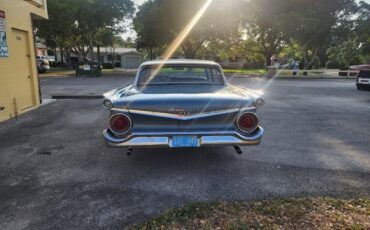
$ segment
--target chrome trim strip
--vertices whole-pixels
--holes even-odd
[[[120,138],[112,137],[106,129],[103,133],[103,135],[108,145],[112,147],[171,147],[171,137],[177,135],[189,135],[198,136],[199,140],[199,147],[206,146],[229,145],[255,145],[259,144],[263,135],[264,131],[262,127],[259,127],[258,131],[252,136],[245,136],[235,131],[211,132],[183,132],[153,133],[135,133],[125,138]]]
[[[230,113],[234,113],[242,111],[244,112],[249,111],[255,110],[257,108],[253,107],[248,107],[244,108],[238,108],[226,110],[216,111],[196,114],[187,116],[188,115],[182,115],[162,112],[148,111],[140,110],[130,109],[112,108],[111,111],[116,112],[121,112],[135,114],[142,115],[153,116],[172,119],[181,120],[185,121],[190,120],[202,118],[214,116],[227,114]]]
[[[129,110],[128,109],[118,108],[113,108],[109,110],[112,110],[110,111],[116,112],[120,112],[129,113]]]
[[[190,116],[184,115],[175,114],[160,112],[149,111],[137,110],[133,110],[129,109],[129,113],[136,114],[153,116],[166,118],[179,120],[183,120],[183,121],[196,119],[208,117],[213,116],[221,115],[230,113],[239,112],[240,109],[238,108],[236,109],[224,110],[220,111],[216,111],[191,115]]]

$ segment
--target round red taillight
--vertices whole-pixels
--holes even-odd
[[[126,133],[130,130],[132,125],[131,120],[127,115],[121,114],[115,114],[117,115],[113,115],[110,119],[109,124],[111,131],[115,133],[116,134],[121,135]]]
[[[237,127],[242,131],[246,133],[250,133],[256,130],[258,126],[259,121],[257,116],[253,113],[245,113],[241,115],[240,115],[237,121]]]

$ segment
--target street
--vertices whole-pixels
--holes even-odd
[[[125,149],[111,149],[106,147],[101,132],[105,128],[108,114],[101,105],[102,100],[58,100],[17,118],[0,123],[0,229],[120,229],[146,220],[169,208],[177,207],[189,202],[205,201],[259,200],[286,197],[326,196],[345,198],[370,196],[370,92],[356,91],[354,80],[269,80],[235,77],[228,80],[232,83],[265,91],[267,103],[259,112],[265,132],[262,145],[242,148],[244,155],[237,155],[232,147],[197,149],[137,149],[132,156],[127,156]],[[133,81],[131,77],[104,77],[99,79],[93,78],[53,78],[41,79],[43,98],[49,98],[56,95],[99,95],[109,90]]]

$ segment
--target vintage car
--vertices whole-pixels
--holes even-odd
[[[222,69],[219,64],[209,61],[187,60],[164,60],[146,62],[140,66],[133,84],[116,89],[105,94],[104,107],[110,111],[110,116],[108,122],[108,128],[102,133],[109,147],[128,147],[128,154],[132,154],[133,148],[142,147],[168,147],[173,148],[217,146],[234,146],[238,154],[242,153],[239,146],[250,145],[258,145],[261,141],[264,131],[259,125],[259,119],[256,113],[256,109],[264,105],[263,93],[258,91],[240,87],[227,83]]]

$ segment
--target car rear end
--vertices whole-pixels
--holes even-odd
[[[254,113],[245,111],[241,113],[237,116],[232,124],[234,124],[234,129],[207,129],[189,130],[183,129],[171,131],[168,127],[175,126],[170,124],[170,126],[164,125],[162,126],[156,125],[161,128],[154,131],[146,130],[142,132],[135,131],[136,121],[134,123],[129,113],[118,113],[111,116],[109,123],[109,128],[103,132],[107,144],[111,147],[159,147],[182,148],[191,148],[215,146],[235,146],[258,145],[261,141],[263,133],[263,128],[259,126],[259,122],[257,117]]]
[[[368,70],[363,70],[359,71],[359,73],[357,79],[356,85],[358,90],[363,91],[369,91],[370,89],[370,69]]]
[[[118,89],[105,95],[104,106],[111,111],[108,128],[102,133],[109,147],[126,147],[130,148],[147,147],[193,148],[213,146],[234,146],[257,145],[261,142],[264,130],[260,125],[259,119],[256,113],[258,108],[264,105],[264,100],[259,93],[251,90],[233,86],[227,84],[220,66],[215,63],[195,63],[186,61],[185,63],[168,63],[153,75],[146,73],[145,68],[151,68],[156,71],[156,63],[147,64],[140,68],[134,84],[123,89]],[[203,75],[203,69],[208,76]],[[139,76],[145,76],[144,80]],[[162,84],[163,80],[167,84]]]
[[[259,101],[249,106],[242,107],[238,106],[233,107],[232,102],[229,107],[222,110],[213,110],[212,102],[203,103],[208,105],[208,111],[194,111],[195,106],[190,110],[185,106],[180,107],[176,106],[157,106],[156,111],[152,108],[147,110],[133,109],[112,108],[108,124],[108,129],[104,131],[104,136],[109,147],[167,147],[174,148],[224,146],[235,146],[258,145],[261,141],[263,133],[263,129],[260,124],[256,111],[258,107],[262,106],[263,102]],[[185,104],[184,99],[176,99]]]

